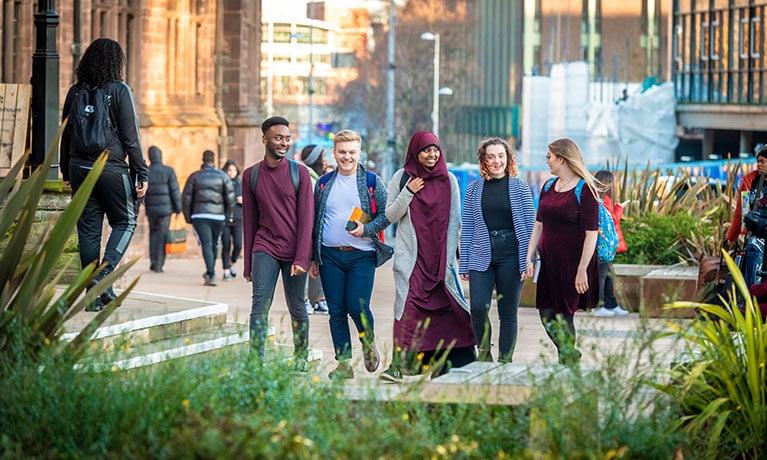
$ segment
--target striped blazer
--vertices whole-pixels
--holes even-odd
[[[460,257],[459,274],[468,274],[469,270],[484,271],[488,269],[491,259],[491,248],[489,232],[483,217],[481,202],[485,179],[480,178],[471,182],[467,187],[462,216],[462,231],[460,247]],[[509,176],[509,195],[515,232],[518,242],[518,257],[520,273],[525,272],[527,265],[526,257],[530,238],[535,220],[535,211],[530,186],[524,180]]]

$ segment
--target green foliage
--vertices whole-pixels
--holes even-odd
[[[491,458],[669,458],[681,444],[680,436],[669,429],[672,420],[667,409],[648,410],[649,404],[637,411],[634,396],[624,391],[627,381],[607,380],[616,376],[574,374],[558,382],[546,381],[535,387],[537,395],[530,405],[504,406],[477,404],[432,404],[408,400],[383,402],[370,398],[350,400],[344,385],[290,372],[282,360],[256,365],[235,352],[221,352],[216,355],[169,362],[156,367],[125,372],[87,372],[45,360],[45,367],[17,365],[0,383],[0,454],[14,452],[17,457],[246,458],[280,459],[289,458],[390,458],[484,459]]]
[[[64,124],[62,124],[49,150],[45,160],[25,181],[18,181],[19,172],[26,161],[26,156],[20,159],[0,182],[0,229],[2,235],[0,261],[0,375],[4,366],[16,360],[30,358],[34,360],[43,348],[52,347],[62,354],[77,356],[82,352],[89,338],[96,329],[124,299],[130,288],[98,314],[76,338],[67,344],[59,344],[58,339],[63,331],[64,322],[91,302],[130,267],[131,263],[117,269],[97,283],[90,292],[82,295],[88,285],[94,281],[96,269],[93,265],[82,270],[73,282],[61,291],[56,287],[64,274],[60,260],[90,194],[106,162],[106,154],[99,158],[67,208],[41,235],[34,236],[32,230],[38,205],[46,185],[46,174],[50,169]]]
[[[653,264],[668,265],[695,260],[698,255],[688,244],[687,235],[710,235],[716,227],[711,221],[700,219],[687,213],[667,214],[658,214],[648,213],[632,219],[626,219],[621,222],[624,238],[630,250],[616,255],[615,263]]]
[[[656,385],[659,389],[669,395],[672,401],[682,408],[683,415],[678,422],[678,427],[692,435],[707,458],[764,458],[767,454],[767,374],[767,326],[763,322],[756,301],[750,294],[743,278],[732,258],[725,251],[724,255],[735,283],[724,306],[679,302],[672,304],[670,308],[684,308],[697,307],[702,314],[687,327],[672,324],[673,334],[687,343],[688,358],[668,372],[668,383]],[[745,300],[744,312],[739,311],[736,290]]]
[[[621,225],[629,250],[616,256],[616,263],[654,264],[695,263],[704,255],[717,254],[722,244],[736,198],[737,178],[742,169],[741,163],[727,163],[727,179],[712,181],[706,176],[693,177],[681,168],[675,171],[663,171],[659,168],[651,169],[649,163],[645,169],[634,168],[630,171],[627,163],[622,171],[615,171],[614,194],[616,202],[627,203]],[[661,241],[655,241],[653,225],[659,225],[657,238]],[[635,230],[641,235],[634,235]]]

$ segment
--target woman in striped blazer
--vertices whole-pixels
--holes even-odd
[[[499,348],[499,362],[511,362],[516,342],[519,304],[526,267],[526,257],[530,237],[535,219],[535,213],[530,186],[524,180],[517,178],[517,166],[514,151],[507,142],[499,138],[489,138],[480,143],[478,154],[481,178],[470,183],[467,187],[463,210],[459,273],[462,279],[469,280],[471,317],[478,344],[479,360],[492,361],[491,346],[492,330],[488,317],[494,287],[496,292],[500,327],[498,340]]]

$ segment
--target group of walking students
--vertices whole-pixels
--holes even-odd
[[[477,152],[481,178],[468,184],[462,209],[458,180],[449,172],[439,139],[429,131],[417,131],[410,139],[403,168],[395,172],[388,186],[360,163],[362,137],[352,129],[336,132],[333,152],[336,168],[312,181],[309,170],[287,156],[292,142],[288,119],[273,116],[262,123],[265,159],[242,171],[243,234],[245,279],[252,283],[252,307],[250,325],[252,352],[264,356],[269,307],[281,272],[294,338],[294,361],[297,371],[307,370],[308,318],[304,295],[307,276],[320,279],[328,309],[330,330],[338,366],[328,373],[331,379],[353,379],[352,340],[348,319],[354,322],[367,372],[375,372],[382,361],[375,344],[375,326],[370,304],[376,269],[391,258],[395,285],[393,347],[390,365],[379,378],[399,383],[405,374],[440,374],[477,360],[494,361],[489,311],[495,290],[499,321],[497,361],[511,363],[517,336],[519,303],[524,280],[537,277],[536,303],[542,323],[557,348],[560,363],[577,363],[582,355],[575,347],[574,312],[600,306],[600,264],[597,258],[600,196],[610,184],[589,174],[578,146],[570,139],[558,139],[548,145],[547,162],[554,177],[544,184],[536,213],[529,184],[519,177],[514,150],[503,138],[483,139]],[[383,232],[391,224],[397,224],[394,248],[384,242]],[[610,304],[606,310],[620,309],[604,316],[621,316],[625,310]],[[467,304],[460,281],[468,281],[470,293]]]
[[[628,314],[617,306],[608,281],[609,260],[597,260],[600,196],[609,186],[610,176],[598,181],[588,172],[578,146],[569,138],[552,141],[545,156],[553,177],[543,186],[536,213],[529,184],[519,178],[514,150],[502,138],[483,139],[477,151],[481,177],[468,185],[462,212],[459,182],[448,170],[440,140],[430,131],[418,131],[411,137],[403,166],[388,184],[360,164],[361,135],[344,129],[335,135],[333,155],[337,168],[312,180],[310,169],[287,157],[292,141],[288,119],[273,116],[262,123],[265,158],[240,173],[236,164],[226,164],[223,171],[214,168],[214,151],[204,151],[202,168],[189,177],[181,198],[173,171],[163,165],[160,149],[150,148],[151,168],[147,168],[141,151],[138,121],[130,89],[122,80],[126,57],[117,42],[101,37],[89,46],[77,67],[77,83],[68,90],[62,118],[70,121],[62,137],[60,151],[62,179],[75,193],[101,153],[108,150],[108,160],[77,225],[82,267],[95,263],[99,269],[89,291],[118,265],[136,228],[137,200],[160,198],[160,207],[146,206],[151,228],[167,228],[169,214],[182,212],[199,237],[206,266],[205,284],[215,285],[215,242],[222,231],[232,245],[224,250],[224,277],[233,278],[240,245],[239,220],[242,224],[243,277],[252,284],[252,305],[249,323],[252,355],[263,358],[269,312],[279,274],[282,278],[293,331],[295,369],[308,370],[308,311],[304,294],[308,276],[320,279],[326,302],[315,301],[315,311],[327,309],[337,367],[328,375],[334,379],[353,379],[351,335],[347,321],[350,316],[362,345],[365,370],[375,372],[382,361],[376,347],[370,302],[376,269],[392,257],[395,286],[393,349],[390,365],[379,377],[397,383],[406,373],[443,373],[477,360],[493,360],[488,312],[495,289],[499,320],[498,361],[512,362],[517,333],[517,315],[523,281],[537,277],[536,304],[547,333],[557,348],[560,363],[578,363],[573,317],[577,310],[597,307],[603,293],[602,317]],[[163,272],[163,235],[151,239],[151,270]],[[99,311],[116,297],[111,286],[98,294],[86,310]],[[306,163],[314,164],[325,155],[314,146],[301,153]],[[390,224],[397,224],[395,248],[386,244],[381,235]],[[101,255],[102,223],[106,215],[112,230]],[[461,279],[469,283],[470,293],[468,304],[461,289]]]

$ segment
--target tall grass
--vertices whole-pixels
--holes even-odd
[[[627,380],[616,381],[602,372],[565,372],[554,378],[536,382],[534,396],[527,404],[516,406],[429,403],[410,400],[376,401],[374,386],[363,400],[351,400],[345,386],[315,376],[294,373],[279,360],[258,365],[235,352],[222,352],[217,355],[174,361],[151,368],[126,372],[83,372],[54,361],[45,366],[17,366],[0,385],[0,455],[13,457],[244,458],[284,459],[289,458],[468,458],[670,458],[683,444],[678,435],[670,430],[673,411],[643,401],[641,411],[625,399]],[[632,379],[631,388],[637,388],[638,380]],[[472,392],[486,391],[476,386]]]

